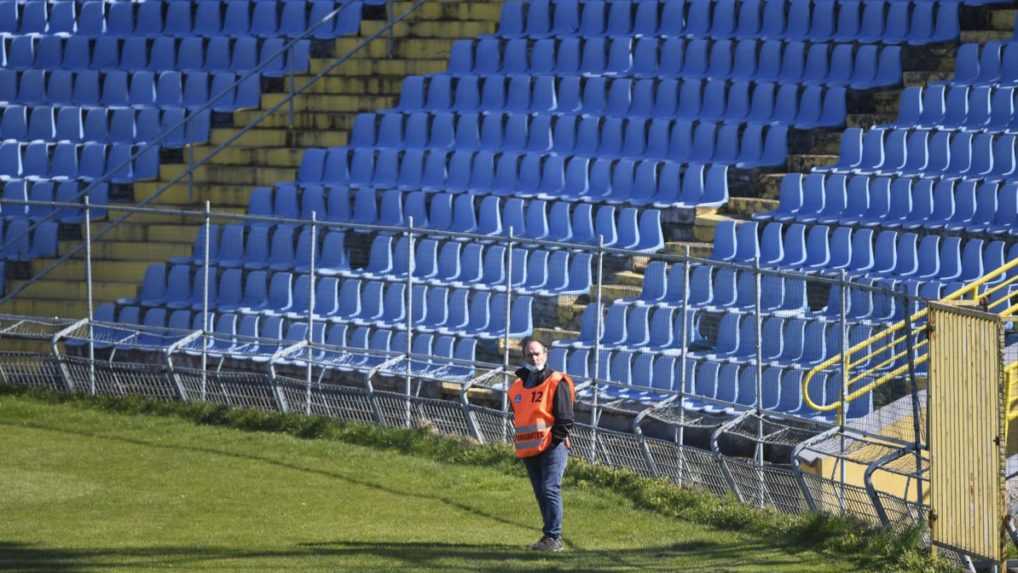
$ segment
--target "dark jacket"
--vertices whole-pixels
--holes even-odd
[[[567,384],[559,384],[553,399],[552,412],[555,419],[552,428],[552,446],[556,445],[568,438],[575,421],[572,395]],[[542,371],[532,372],[525,368],[518,369],[515,373],[523,382],[525,388],[531,388],[540,384],[554,372],[546,366]]]

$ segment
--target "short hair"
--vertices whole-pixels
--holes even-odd
[[[546,352],[549,347],[548,344],[543,340],[537,337],[533,336],[527,336],[522,340],[520,344],[520,348],[525,350],[530,343],[535,342],[539,343]]]

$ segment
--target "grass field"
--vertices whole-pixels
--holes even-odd
[[[203,426],[172,417],[115,414],[71,404],[49,404],[26,397],[0,395],[0,571],[182,570],[509,571],[558,570],[755,571],[855,571],[858,565],[805,551],[779,547],[782,540],[716,530],[634,508],[628,500],[596,486],[572,486],[565,492],[567,553],[550,555],[530,553],[522,548],[539,537],[538,514],[526,479],[489,468],[439,463],[425,458],[327,440],[305,440],[285,435]]]

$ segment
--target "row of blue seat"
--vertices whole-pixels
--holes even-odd
[[[104,304],[97,309],[96,320],[109,325],[95,328],[96,347],[100,349],[116,348],[121,349],[164,347],[180,340],[190,331],[201,330],[206,315],[185,310],[148,309],[143,315],[138,307]],[[226,312],[209,314],[211,336],[204,349],[213,358],[252,359],[263,363],[275,352],[308,337],[307,323],[275,316],[241,315]],[[378,365],[388,357],[386,353],[406,354],[407,332],[364,326],[354,326],[343,323],[315,323],[310,338],[315,343],[333,348],[316,348],[311,353],[315,362],[346,371],[366,371]],[[420,333],[413,337],[413,372],[417,375],[440,376],[445,379],[464,379],[472,376],[476,349],[476,338]],[[200,356],[204,340],[198,339],[182,347],[183,352]],[[71,339],[68,344],[82,347],[83,341]],[[114,321],[124,326],[113,326]]]
[[[664,242],[660,230],[660,212],[652,209],[639,211],[633,208],[617,209],[611,205],[598,207],[564,201],[552,201],[486,196],[478,204],[473,194],[432,194],[419,191],[404,193],[397,189],[384,190],[380,196],[371,188],[358,189],[352,205],[339,203],[348,198],[345,190],[335,190],[330,193],[328,206],[322,189],[317,187],[304,188],[299,199],[296,189],[285,184],[273,188],[257,188],[252,191],[248,208],[248,214],[292,218],[309,218],[315,212],[321,220],[404,227],[413,217],[415,227],[493,236],[507,236],[511,228],[514,236],[520,238],[589,244],[597,244],[598,236],[604,236],[607,243],[629,244],[629,237],[636,238],[636,246],[641,250],[657,250]]]
[[[419,285],[413,288],[412,321],[415,329],[446,334],[459,334],[489,339],[498,338],[504,334],[507,296],[503,293],[460,287]],[[240,269],[225,269],[218,278],[211,275],[207,294],[209,308],[221,312],[234,312],[300,319],[311,313],[310,276],[282,271],[269,274],[265,271],[253,271],[246,274]],[[335,322],[398,328],[406,324],[407,316],[405,282],[365,281],[356,278],[316,277],[313,313],[317,319]],[[140,292],[138,299],[155,308],[201,310],[205,305],[204,272],[196,272],[192,282],[183,282],[182,273],[171,273],[163,291],[156,280],[146,281],[151,287]],[[512,337],[528,336],[533,330],[532,312],[533,298],[525,295],[513,297],[509,304],[509,330]],[[117,301],[121,304],[136,304],[133,299]]]
[[[831,165],[814,167],[817,172],[886,174],[893,175],[921,175],[927,177],[962,177],[998,180],[1012,177],[1018,167],[1015,134],[922,129],[850,128],[843,131],[838,163]]]
[[[1008,235],[1018,233],[1018,183],[953,179],[924,179],[857,176],[848,177],[838,174],[789,174],[783,177],[778,207],[771,212],[754,215],[755,220],[794,221],[808,223],[873,226],[883,228],[974,234],[978,233]]]
[[[992,40],[982,44],[963,43],[958,49],[955,59],[955,71],[953,83],[959,85],[977,85],[982,84],[1005,85],[1015,85],[1018,81],[1018,42],[1011,41],[1005,42]]]
[[[517,175],[527,180],[520,186],[535,189],[539,178],[551,177],[542,183],[552,190],[563,187],[567,160],[579,157],[606,159],[620,158],[666,160],[682,163],[734,164],[740,167],[774,166],[783,164],[787,154],[787,126],[770,124],[728,124],[710,121],[666,120],[624,120],[617,118],[600,119],[590,116],[563,116],[551,130],[537,124],[533,132],[524,131],[526,148],[516,148],[514,143],[503,140],[502,145],[484,148],[479,140],[461,142],[456,138],[460,131],[421,130],[431,138],[426,141],[408,139],[402,143],[410,149],[457,150],[454,154],[474,153],[474,170],[489,168],[495,188],[511,192]],[[400,148],[355,147],[350,150],[346,179],[353,185],[393,186],[398,182],[401,163]],[[465,130],[464,137],[479,136],[476,132]],[[414,154],[412,167],[416,170],[418,154]],[[475,186],[479,189],[491,187],[491,183]],[[542,150],[551,138],[551,148]],[[481,172],[476,175],[483,178],[490,174]]]
[[[600,357],[599,378],[630,387],[603,387],[599,389],[604,399],[627,399],[641,401],[658,401],[684,388],[683,406],[688,410],[718,414],[732,414],[743,408],[755,407],[757,400],[756,366],[733,363],[724,363],[714,360],[687,358],[684,376],[680,357],[647,352],[602,351]],[[833,416],[810,409],[803,400],[802,389],[805,371],[795,367],[770,366],[763,369],[761,402],[765,409],[830,421]],[[594,353],[589,349],[575,349],[553,348],[549,355],[549,363],[553,368],[566,370],[579,380],[593,376]],[[809,385],[810,398],[817,404],[830,404],[841,397],[841,372],[817,375]],[[850,403],[847,414],[849,418],[863,417],[873,411],[872,394]]]
[[[623,165],[625,177],[629,177],[631,160],[592,159],[585,157],[564,158],[559,155],[510,152],[497,156],[489,151],[459,151],[431,150],[425,153],[420,150],[381,150],[333,148],[307,150],[303,155],[297,178],[302,183],[322,183],[368,187],[415,189],[531,197],[599,200],[610,195],[621,201],[627,197],[622,190],[614,191],[616,182],[628,187],[627,179],[613,176],[615,165]],[[707,168],[695,161],[685,165],[685,171],[677,164],[665,162],[661,165],[658,185],[637,186],[634,178],[630,195],[666,204],[697,205],[720,205],[727,200],[726,166],[714,164]],[[678,176],[683,173],[680,189]]]
[[[89,38],[78,36],[16,36],[1,39],[0,44],[0,67],[11,70],[25,70],[40,69],[52,70],[149,71],[156,72],[169,71],[248,72],[265,63],[260,73],[268,77],[279,77],[291,73],[303,73],[309,68],[310,41],[300,41],[281,55],[287,40],[278,37],[262,39],[251,37],[234,38],[218,37],[207,39],[199,37],[180,38],[160,37],[153,39],[142,37],[115,38],[111,37]]]
[[[485,149],[495,151],[549,151],[585,153],[585,145],[593,136],[601,146],[610,146],[602,154],[642,156],[649,148],[665,148],[676,130],[689,131],[696,125],[777,123],[792,126],[835,126],[843,123],[845,116],[845,91],[841,88],[828,89],[788,85],[775,92],[773,84],[760,84],[751,101],[748,90],[736,95],[735,90],[747,87],[733,85],[731,92],[726,93],[724,81],[709,84],[703,93],[691,82],[684,83],[693,89],[681,91],[675,115],[650,118],[624,114],[604,114],[586,110],[576,114],[564,114],[503,112],[397,111],[359,114],[355,119],[350,138],[351,147],[440,148],[454,147],[460,150]]]
[[[735,245],[715,243],[715,251],[757,252],[762,264],[788,269],[798,269],[816,273],[835,274],[844,271],[852,278],[871,278],[890,283],[937,281],[942,283],[974,280],[988,270],[1003,265],[1005,261],[1005,245],[1003,241],[987,241],[950,236],[926,235],[921,237],[915,233],[891,230],[876,231],[872,229],[792,224],[785,229],[779,224],[767,225],[762,238],[757,238],[757,223],[744,223],[747,227],[742,236],[750,239],[739,239],[740,233],[720,235],[719,241],[729,242],[735,236]]]
[[[690,309],[723,310],[728,313],[749,312],[746,306],[755,304],[755,277],[747,272],[734,273],[729,270],[716,269],[707,265],[691,265],[687,295],[686,270],[681,264],[668,264],[662,261],[653,261],[646,269],[640,294],[620,301],[626,304],[676,310],[687,304]],[[806,280],[767,274],[761,277],[761,306],[763,314],[770,316],[791,316],[836,319],[840,318],[840,288],[836,285],[831,288],[825,306],[815,310],[808,306]],[[882,291],[851,289],[849,293],[849,306],[856,311],[849,314],[849,320],[878,322],[897,319],[904,315],[904,309],[901,302]],[[931,283],[906,285],[911,294],[935,295],[948,290],[953,286]]]
[[[59,70],[49,71],[38,69],[20,71],[0,69],[0,103],[95,106],[172,107],[198,108],[208,104],[213,97],[223,94],[213,105],[214,111],[234,111],[241,108],[254,108],[260,105],[261,86],[259,76],[249,76],[238,87],[232,87],[241,76],[227,72],[214,73],[165,71],[158,74],[148,71],[127,72],[116,70],[102,73],[93,70],[77,71]]]
[[[159,142],[162,146],[172,148],[208,141],[210,126],[210,113],[206,110],[194,114],[188,119],[186,109],[180,108],[119,108],[39,105],[31,106],[12,104],[4,107],[0,119],[0,140],[67,142],[139,143],[156,141],[162,133],[169,132],[168,136]],[[186,119],[186,124],[178,127]]]
[[[580,35],[585,37],[608,36],[682,36],[728,38],[747,38],[756,37],[894,43],[921,43],[951,41],[959,36],[958,1],[846,0],[689,0],[632,1],[568,0],[525,2],[517,0],[504,3],[499,26],[499,35],[510,37],[528,36],[535,37]]]
[[[450,60],[450,74],[559,75],[706,78],[790,82],[851,86],[860,89],[898,85],[901,80],[901,47],[865,44],[763,40],[723,40],[668,38],[557,38],[532,41],[521,39],[504,42],[490,38],[479,40],[464,40],[456,44]]]
[[[806,84],[714,79],[645,79],[540,75],[536,76],[519,75],[507,76],[497,75],[483,76],[412,76],[405,79],[400,97],[399,109],[405,112],[428,111],[434,112],[453,111],[458,113],[491,112],[582,114],[625,118],[696,119],[787,123],[802,127],[840,125],[845,119],[845,88]]]
[[[58,223],[54,221],[45,221],[30,230],[30,219],[18,217],[11,219],[0,219],[0,238],[2,238],[0,253],[0,259],[7,261],[30,261],[37,258],[52,257],[57,256],[58,246]]]
[[[446,111],[433,114],[416,112],[406,117],[406,130],[403,129],[404,116],[396,111],[383,115],[383,128],[376,140],[371,115],[363,113],[355,123],[350,144],[355,149],[351,172],[356,171],[357,156],[366,148],[399,149],[454,148],[460,151],[477,150],[502,153],[523,151],[532,152],[552,152],[567,155],[653,159],[667,159],[682,162],[740,163],[748,166],[781,164],[785,159],[787,127],[783,125],[729,123],[707,120],[628,119],[585,115],[567,115],[557,116],[517,114],[494,114],[483,116],[473,114],[455,115]]]
[[[903,90],[896,120],[890,127],[907,128],[936,128],[978,130],[994,132],[1018,129],[1018,116],[1015,112],[1015,89],[1011,87],[996,87],[985,85],[972,86],[947,84],[929,84],[923,87],[910,85]]]
[[[0,177],[38,177],[42,178],[57,177],[95,179],[111,174],[111,181],[124,183],[157,178],[159,173],[159,146],[148,147],[137,157],[132,160],[131,156],[141,150],[140,146],[119,143],[109,144],[91,142],[82,144],[67,142],[52,143],[42,142],[22,143],[8,141],[0,143]]]
[[[226,0],[174,1],[147,0],[136,2],[87,1],[83,2],[21,2],[6,0],[0,3],[0,34],[71,34],[86,37],[115,36],[212,36],[216,35],[278,37],[300,37],[312,25],[318,23],[337,8],[342,10],[332,20],[315,29],[314,37],[324,40],[359,32],[362,8],[361,2],[356,0],[284,0],[280,3],[273,0]]]
[[[310,240],[307,227],[301,231],[296,247],[293,242],[294,230],[285,224],[272,229],[257,225],[246,229],[228,225],[211,241],[210,263],[220,269],[267,270],[309,272]],[[419,239],[415,248],[414,281],[440,286],[452,284],[484,290],[503,289],[506,281],[506,250],[503,246],[455,241],[439,242],[433,239]],[[517,248],[513,252],[513,286],[516,291],[543,295],[582,294],[589,290],[592,279],[591,254]],[[409,263],[406,237],[394,242],[391,236],[379,235],[372,243],[367,266],[351,270],[343,245],[342,232],[330,232],[323,241],[316,259],[316,274],[378,280],[405,280]],[[204,261],[204,236],[199,234],[191,258],[181,257],[170,272],[180,274],[173,280],[180,285],[187,284],[186,274],[192,265],[202,273]],[[155,283],[163,284],[164,270],[153,270]],[[196,296],[200,289],[199,283],[194,283]]]
[[[75,202],[83,204],[83,199],[78,197],[91,182],[73,179],[63,179],[58,181],[34,179],[9,179],[4,182],[2,196],[3,200],[20,201],[37,201],[50,202],[55,201],[71,203]],[[78,209],[40,205],[21,205],[10,203],[0,205],[0,215],[9,219],[16,218],[43,219],[53,214],[56,221],[69,224],[80,223],[84,218],[83,209]],[[102,183],[97,185],[88,192],[92,218],[97,219],[105,218],[107,214],[105,207],[109,201],[109,184]]]

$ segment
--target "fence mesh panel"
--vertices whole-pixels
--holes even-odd
[[[485,443],[496,443],[509,442],[514,439],[514,429],[512,425],[501,411],[477,406],[469,406],[477,423],[478,429]]]
[[[600,430],[597,435],[598,449],[602,461],[608,465],[630,469],[642,475],[649,476],[654,475],[649,466],[639,436],[612,431]]]
[[[206,378],[204,400],[208,402],[224,406],[254,409],[265,411],[276,411],[280,409],[270,380],[266,375],[250,372],[209,372]],[[185,370],[181,380],[189,400],[202,400],[202,379],[200,370]]]
[[[66,386],[60,370],[60,364],[58,360],[51,356],[23,353],[3,353],[0,357],[0,382],[11,385],[65,390]],[[87,386],[88,379],[87,374],[85,380]]]

